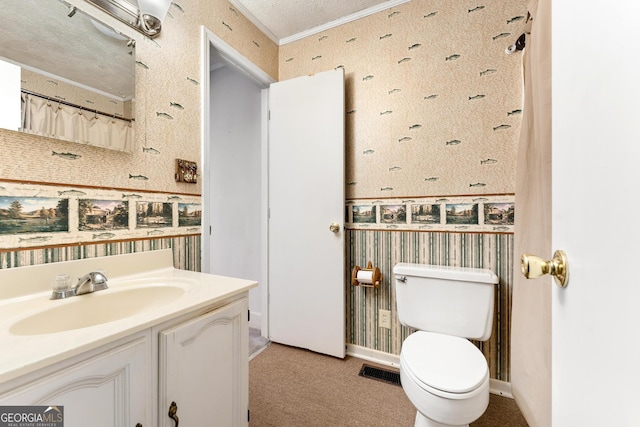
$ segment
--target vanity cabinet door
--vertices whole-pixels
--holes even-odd
[[[151,425],[147,419],[148,413],[147,406],[150,399],[149,392],[149,359],[151,355],[149,341],[145,336],[111,349],[107,348],[96,356],[83,360],[59,370],[38,380],[32,381],[0,396],[0,406],[13,405],[64,406],[64,427],[131,427],[139,423],[143,425]]]
[[[245,298],[167,330],[159,333],[159,427],[175,427],[176,422],[168,416],[173,401],[175,405],[174,410],[181,426],[248,426],[248,304]]]

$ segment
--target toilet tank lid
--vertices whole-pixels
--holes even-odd
[[[461,267],[443,266],[423,264],[403,263],[395,264],[393,271],[395,275],[401,275],[423,277],[451,280],[470,282],[497,284],[498,282],[498,277],[493,271],[486,269]]]

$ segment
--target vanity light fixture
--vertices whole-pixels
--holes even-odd
[[[150,38],[158,36],[161,30],[161,24],[166,16],[172,0],[137,0],[137,6],[135,0],[84,0],[98,7],[115,18],[131,27]]]
[[[143,28],[143,32],[152,37],[160,32],[162,22],[165,18],[171,4],[171,0],[138,0],[140,26]]]

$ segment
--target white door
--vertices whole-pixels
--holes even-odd
[[[588,8],[580,0],[552,1],[553,79],[553,248],[566,250],[570,265],[570,282],[565,290],[552,286],[552,418],[554,427],[575,426],[640,426],[640,415],[637,406],[640,401],[640,282],[638,275],[640,224],[638,217],[640,186],[640,81],[638,49],[636,43],[640,4],[635,0],[622,0]]]
[[[269,93],[269,260],[269,338],[273,341],[343,358],[345,353],[344,250],[344,77],[342,68],[272,84]],[[337,224],[337,232],[329,230],[332,223]]]

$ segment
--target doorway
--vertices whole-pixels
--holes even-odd
[[[261,330],[264,337],[269,333],[266,312],[267,257],[266,252],[266,183],[267,170],[265,157],[266,141],[267,88],[274,80],[215,35],[203,28],[202,137],[203,191],[202,244],[202,272],[258,281],[259,286],[249,291],[250,327]]]
[[[207,30],[203,30],[203,120],[203,204],[202,268],[204,272],[255,280],[261,285],[249,294],[250,326],[260,329],[262,336],[283,344],[298,346],[344,358],[345,336],[344,287],[344,71],[337,69],[276,83],[265,73]],[[308,274],[321,266],[321,274]]]

